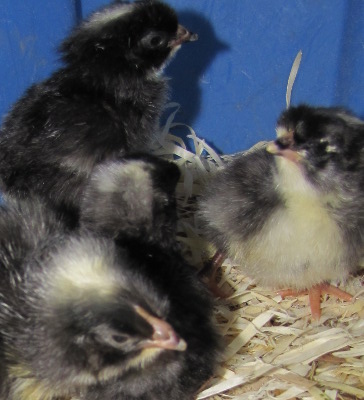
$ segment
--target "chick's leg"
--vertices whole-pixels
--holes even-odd
[[[322,294],[327,294],[332,295],[340,299],[347,301],[350,301],[354,298],[350,294],[336,287],[326,283],[322,283],[314,286],[310,289],[299,291],[291,289],[283,290],[278,292],[281,296],[283,298],[290,296],[298,296],[308,294],[312,316],[313,320],[319,320],[321,316],[321,311],[320,307],[321,297]]]
[[[216,282],[216,275],[218,270],[222,265],[226,257],[222,252],[217,251],[212,259],[208,260],[204,266],[200,271],[199,274],[203,279],[207,285],[209,289],[215,297],[225,298],[229,295],[219,288]]]

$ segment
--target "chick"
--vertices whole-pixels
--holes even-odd
[[[3,383],[8,386],[3,399],[55,399],[77,395],[91,385],[111,381],[122,374],[141,375],[144,368],[150,367],[165,351],[184,352],[187,344],[163,318],[167,315],[169,304],[168,299],[141,276],[133,271],[133,263],[124,252],[116,251],[114,243],[89,237],[66,237],[61,245],[46,241],[40,250],[15,270],[11,264],[2,265],[8,269],[1,284],[2,306],[0,317],[0,332],[3,338],[7,380]]]
[[[71,398],[98,399],[191,399],[200,386],[210,377],[216,363],[218,337],[211,323],[212,304],[210,298],[189,267],[177,253],[148,248],[136,240],[133,245],[124,246],[111,239],[98,237],[84,231],[69,233],[53,213],[38,201],[12,202],[2,208],[0,214],[0,302],[0,348],[1,364],[0,400],[67,400]]]
[[[21,99],[14,105],[5,119],[0,137],[0,175],[2,182],[2,190],[14,195],[25,197],[30,193],[36,193],[47,198],[61,211],[77,215],[80,197],[85,181],[96,164],[120,155],[137,151],[147,151],[156,137],[159,118],[166,99],[168,88],[167,80],[161,75],[163,68],[184,42],[196,40],[198,35],[192,34],[179,24],[174,10],[159,1],[148,0],[131,3],[117,3],[95,12],[66,38],[60,48],[64,65],[48,79],[29,88]]]
[[[336,108],[316,108],[302,105],[283,112],[277,123],[277,141],[269,143],[267,147],[236,158],[213,178],[200,202],[200,214],[206,235],[220,251],[238,262],[245,273],[253,278],[260,284],[278,289],[288,287],[294,291],[283,291],[282,296],[307,291],[309,295],[313,319],[320,319],[320,293],[330,293],[349,301],[353,297],[326,283],[332,280],[344,280],[357,266],[364,243],[364,122],[344,110]]]
[[[175,189],[180,175],[180,171],[176,164],[163,160],[151,155],[140,154],[126,157],[122,159],[105,162],[96,167],[92,174],[83,194],[81,203],[80,220],[81,226],[99,234],[115,239],[126,241],[137,238],[146,242],[153,243],[165,248],[176,246],[176,229],[177,219]]]

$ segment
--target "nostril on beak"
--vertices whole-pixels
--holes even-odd
[[[184,26],[180,25],[178,25],[177,34],[177,41],[181,42],[181,43],[190,41],[194,41],[198,40],[198,35],[187,30]]]
[[[199,38],[197,33],[191,33],[189,40],[190,41],[197,41],[198,39]]]

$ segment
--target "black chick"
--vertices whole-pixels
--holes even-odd
[[[200,202],[200,213],[206,235],[221,252],[237,261],[245,273],[261,284],[275,288],[292,287],[294,291],[282,291],[283,296],[304,291],[309,293],[313,319],[320,319],[320,293],[330,293],[347,300],[351,299],[350,295],[327,284],[329,280],[344,280],[357,266],[364,243],[364,122],[344,110],[336,108],[316,108],[302,105],[283,112],[277,123],[277,140],[264,148],[249,154],[239,156],[214,177]]]
[[[219,338],[210,322],[211,310],[211,299],[204,286],[197,278],[195,270],[184,261],[176,241],[175,187],[179,176],[179,171],[175,164],[145,155],[131,157],[118,163],[112,162],[101,165],[95,170],[85,191],[81,209],[81,230],[90,230],[106,237],[113,238],[118,248],[126,249],[130,258],[135,261],[134,270],[150,280],[170,301],[169,316],[167,320],[187,343],[187,349],[182,353],[165,355],[172,360],[169,368],[162,357],[149,371],[145,371],[139,379],[123,375],[112,384],[99,385],[86,392],[82,398],[89,400],[104,399],[136,399],[143,400],[166,399],[176,400],[193,399],[199,388],[213,374],[220,349]]]
[[[32,192],[46,197],[61,211],[77,216],[80,196],[84,183],[95,165],[105,160],[135,151],[148,151],[156,136],[159,118],[167,96],[167,80],[161,76],[163,67],[184,42],[196,40],[198,35],[192,34],[179,24],[174,10],[159,1],[147,0],[131,3],[119,3],[111,5],[93,14],[71,33],[60,48],[64,65],[48,79],[29,88],[21,99],[14,105],[4,121],[0,138],[0,175],[2,182],[2,190],[10,194],[23,197]]]
[[[177,219],[175,189],[180,176],[180,171],[176,164],[163,160],[151,155],[141,154],[126,157],[122,159],[105,162],[96,167],[92,173],[84,192],[81,203],[80,220],[81,226],[91,231],[126,243],[130,240],[137,239],[156,244],[163,248],[176,247],[176,231]]]
[[[1,388],[3,399],[56,399],[78,394],[91,385],[112,380],[122,374],[138,375],[166,351],[182,352],[186,351],[186,343],[164,319],[168,315],[170,306],[168,298],[140,273],[135,272],[134,263],[124,251],[117,249],[112,241],[88,236],[67,235],[48,211],[30,204],[3,209],[0,218],[1,242],[1,292],[0,331],[7,377]]]
[[[147,249],[135,239],[134,246],[124,246],[111,239],[97,237],[85,231],[69,233],[51,211],[34,201],[8,204],[0,210],[0,295],[1,299],[0,318],[0,344],[1,366],[0,400],[56,400],[73,398],[98,399],[192,399],[196,391],[211,375],[216,362],[218,337],[210,321],[212,309],[211,300],[191,269],[176,252]]]

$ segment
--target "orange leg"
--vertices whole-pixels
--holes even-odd
[[[225,255],[221,252],[217,251],[213,257],[205,263],[204,267],[200,270],[199,275],[203,277],[206,282],[209,289],[215,297],[226,298],[228,295],[219,288],[216,283],[216,275],[217,271],[222,265],[225,259]]]
[[[281,296],[283,298],[290,296],[298,296],[308,294],[311,310],[313,320],[319,320],[321,315],[320,305],[321,299],[321,294],[327,294],[332,295],[340,299],[347,301],[350,301],[354,298],[350,294],[338,288],[333,286],[326,283],[322,283],[314,286],[312,288],[300,291],[290,289],[284,290],[278,292]]]

